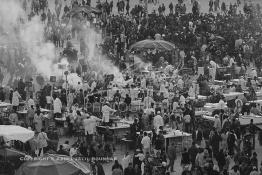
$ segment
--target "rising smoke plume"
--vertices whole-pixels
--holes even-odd
[[[29,62],[36,68],[36,73],[40,74],[47,78],[50,76],[61,76],[61,70],[58,69],[57,58],[56,49],[53,43],[46,41],[44,35],[45,31],[45,26],[41,21],[40,17],[35,17],[30,21],[28,21],[26,12],[23,9],[21,5],[18,0],[1,0],[0,13],[0,40],[1,38],[0,44],[8,47],[12,47],[15,42],[17,46],[22,48],[25,52],[27,56],[30,60]],[[83,35],[82,37],[84,38],[89,51],[89,53],[86,59],[90,66],[93,71],[100,75],[109,74],[114,74],[116,78],[114,79],[118,82],[123,82],[123,78],[122,74],[119,70],[106,56],[101,54],[97,46],[102,43],[102,35],[89,27],[84,29]],[[69,82],[75,82],[74,80]]]
[[[104,75],[105,74],[113,74],[115,77],[114,81],[120,84],[124,82],[124,80],[123,76],[118,67],[115,66],[109,58],[108,58],[99,51],[98,47],[102,42],[102,34],[94,30],[93,28],[89,27],[84,29],[84,34],[83,36],[88,48],[88,56],[86,59],[93,71],[94,69],[96,72]]]
[[[27,13],[23,9],[19,1],[15,0],[1,0],[0,13],[0,27],[1,31],[0,35],[1,41],[0,43],[1,47],[6,48],[19,47],[24,51],[26,55],[30,60],[29,62],[34,65],[36,69],[37,73],[38,73],[46,77],[53,75],[57,75],[59,71],[58,70],[57,65],[53,63],[56,59],[56,55],[55,48],[54,44],[50,42],[46,42],[44,36],[44,24],[41,22],[40,17],[35,17],[30,21],[28,21]],[[18,55],[20,57],[22,56]]]

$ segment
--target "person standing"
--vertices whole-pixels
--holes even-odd
[[[174,169],[173,169],[176,158],[176,148],[174,142],[168,147],[168,151],[167,153],[169,160],[169,166],[168,164],[167,169],[170,167],[170,171],[173,172],[174,172]]]
[[[41,132],[39,133],[37,137],[38,142],[39,146],[38,144],[39,151],[38,156],[42,155],[41,154],[42,151],[44,155],[45,154],[47,150],[47,145],[48,147],[47,141],[49,140],[46,133],[45,134],[44,129],[41,129]]]
[[[35,101],[34,103],[33,97],[31,94],[27,102],[27,108],[30,109],[32,105],[34,108],[35,104]]]
[[[251,118],[249,126],[249,131],[252,137],[252,148],[255,149],[255,141],[256,127],[253,122],[253,118],[252,120]]]
[[[213,12],[213,4],[214,4],[213,0],[210,0],[209,3],[209,12]]]
[[[130,109],[130,106],[132,101],[131,96],[130,98],[128,94],[126,94],[126,97],[124,101],[126,105],[128,110]]]
[[[184,170],[186,166],[190,165],[190,157],[189,153],[186,148],[184,148],[184,152],[182,154],[181,162],[181,166],[182,166]]]
[[[114,112],[117,111],[109,107],[109,103],[107,103],[102,107],[102,111],[103,117],[102,115],[102,120],[106,126],[107,125],[109,124],[110,112]]]
[[[20,79],[20,81],[18,83],[17,89],[23,100],[26,100],[26,94],[25,89],[26,85],[23,81],[23,79]]]
[[[50,110],[51,110],[51,106],[53,101],[53,99],[51,95],[47,95],[46,98],[46,105],[47,103],[46,108]]]
[[[169,4],[170,14],[173,14],[173,9],[174,7],[172,2]]]
[[[91,142],[92,144],[92,137],[93,137],[92,133],[90,116],[88,114],[84,120],[83,118],[83,127],[85,131],[86,141],[86,142],[90,144]]]
[[[114,12],[113,11],[113,0],[111,0],[109,5],[110,9],[110,13]]]
[[[226,134],[228,135],[227,140],[228,149],[228,153],[230,156],[234,155],[234,150],[236,139],[236,137],[233,130],[230,131]]]
[[[219,149],[221,138],[220,134],[219,136],[218,133],[215,129],[214,134],[210,139],[210,144],[211,144],[214,157],[216,158],[219,152]]]
[[[97,132],[96,130],[97,124],[97,122],[101,122],[102,120],[99,118],[93,115],[90,115],[90,128],[91,128],[89,132],[92,136],[93,135],[92,139],[93,138],[94,140]]]
[[[43,124],[42,119],[43,121],[43,115],[40,110],[37,110],[35,113],[34,119],[34,123],[35,129],[39,134],[43,128]]]
[[[129,15],[130,5],[129,4],[129,0],[128,0],[126,6],[126,15],[130,16]]]
[[[144,136],[141,141],[141,142],[143,148],[143,152],[145,156],[148,151],[150,154],[150,149],[151,141],[149,137],[148,136],[147,132],[144,132]]]
[[[195,166],[196,155],[198,154],[198,148],[196,146],[195,142],[192,142],[192,146],[190,147],[188,151],[190,159],[191,165],[192,163],[192,168],[196,167]]]
[[[210,73],[211,79],[213,82],[216,78],[216,71],[218,67],[217,63],[212,60],[210,62],[211,67],[210,68]],[[212,0],[209,1],[214,2]]]
[[[4,102],[5,100],[5,95],[3,87],[0,87],[0,101]]]
[[[217,132],[220,132],[222,128],[221,123],[221,121],[219,115],[215,115],[215,118],[214,127]]]
[[[34,115],[35,111],[34,110],[34,106],[31,106],[27,111],[27,115],[26,120],[27,126],[28,126],[32,127],[33,125]]]
[[[14,110],[17,111],[17,110],[19,106],[19,99],[21,99],[21,97],[19,93],[17,88],[16,88],[12,95],[12,105]]]
[[[160,126],[164,127],[162,126],[164,126],[164,122],[163,119],[160,114],[160,111],[158,111],[156,116],[155,116],[153,121],[154,125],[154,128],[157,132],[158,131]]]
[[[56,94],[54,94],[54,99],[55,99],[53,103],[54,113],[54,118],[58,118],[62,117],[62,103],[60,99],[58,98]]]

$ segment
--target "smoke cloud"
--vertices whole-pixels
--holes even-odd
[[[46,77],[53,75],[58,75],[58,70],[57,65],[53,63],[56,59],[56,55],[55,48],[54,44],[50,42],[46,42],[44,36],[44,25],[41,21],[39,17],[35,17],[29,22],[25,11],[23,10],[19,1],[13,0],[1,0],[0,13],[0,37],[1,41],[0,44],[2,48],[16,48],[22,49],[26,56],[30,59],[28,62],[29,64],[33,64],[36,69],[37,73],[39,73]],[[21,59],[21,56],[22,55],[18,55],[19,58],[13,58],[16,59]]]
[[[17,47],[21,48],[29,60],[26,63],[31,64],[36,68],[36,72],[47,78],[50,76],[61,76],[61,70],[58,69],[56,49],[53,43],[49,42],[45,40],[45,26],[41,21],[40,17],[35,17],[29,21],[26,14],[18,0],[1,0],[0,13],[0,46],[5,47]],[[101,54],[100,50],[97,46],[102,43],[102,37],[101,33],[97,32],[92,28],[88,27],[83,30],[83,37],[85,41],[88,49],[88,55],[85,59],[89,64],[91,71],[95,71],[100,76],[106,74],[115,74],[115,82],[123,82],[124,80],[122,74],[119,70],[106,56]],[[70,80],[74,78],[71,77],[77,78],[77,81],[81,81],[75,75],[69,76]],[[71,83],[74,84],[77,82],[72,80]],[[12,61],[16,63],[17,59]]]
[[[102,34],[89,27],[86,29],[84,29],[84,34],[83,36],[88,48],[88,56],[86,59],[86,60],[89,64],[92,70],[100,74],[113,74],[115,77],[114,81],[118,83],[122,83],[125,81],[124,80],[123,76],[118,67],[116,67],[112,61],[108,59],[105,55],[102,55],[98,48],[99,46],[102,42]]]

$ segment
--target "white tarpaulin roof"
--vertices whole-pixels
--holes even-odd
[[[1,136],[3,137],[5,141],[17,140],[25,143],[27,141],[34,137],[34,132],[25,128],[19,126],[13,125],[0,125],[0,138]]]

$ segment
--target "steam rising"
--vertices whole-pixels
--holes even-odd
[[[31,63],[36,70],[35,74],[36,72],[42,75],[47,78],[50,76],[61,76],[61,70],[58,69],[56,49],[53,43],[46,41],[44,36],[45,30],[45,25],[41,22],[40,17],[35,17],[29,21],[26,14],[18,0],[1,0],[0,13],[0,47],[5,48],[17,47],[22,49],[27,59],[26,62],[29,66]],[[116,78],[115,79],[116,82],[123,82],[123,78],[122,74],[116,66],[100,52],[98,45],[102,43],[102,38],[101,34],[97,32],[93,29],[89,27],[83,28],[83,32],[82,37],[85,41],[89,51],[87,56],[85,59],[91,69],[90,71],[94,71],[101,77],[105,74],[114,74]],[[75,83],[81,80],[74,74],[71,77],[69,74],[70,83]],[[14,63],[17,63],[17,60],[13,60]],[[76,81],[72,80],[77,77]],[[29,73],[33,75],[33,71]],[[18,59],[21,59],[21,54]]]
[[[58,70],[54,62],[56,57],[55,50],[55,46],[51,43],[45,41],[44,36],[44,24],[41,22],[40,17],[35,17],[29,22],[27,18],[26,13],[22,8],[18,1],[14,0],[1,0],[0,13],[0,25],[1,31],[1,47],[7,48],[14,47],[21,47],[25,53],[28,58],[30,58],[29,63],[33,64],[37,71],[39,73],[46,77],[57,74]],[[21,57],[21,55],[18,56]]]
[[[50,42],[45,42],[44,37],[44,27],[42,23],[41,22],[39,17],[35,17],[21,28],[21,33],[20,37],[22,43],[25,48],[28,55],[31,60],[31,62],[37,69],[38,73],[42,74],[47,77],[51,76],[52,75],[56,75],[58,72],[57,68],[54,63],[56,57],[54,44]]]
[[[87,43],[88,49],[89,51],[87,61],[89,64],[92,70],[93,70],[99,73],[106,74],[113,74],[115,77],[114,81],[118,83],[123,83],[124,81],[123,75],[122,74],[118,68],[104,55],[101,54],[98,47],[102,42],[102,35],[91,28],[87,28],[84,32],[85,43]]]

